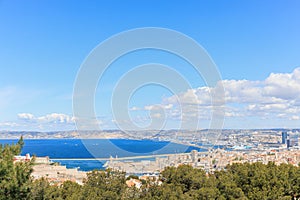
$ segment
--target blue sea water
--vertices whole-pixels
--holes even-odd
[[[87,139],[83,140],[79,139],[24,139],[25,144],[22,150],[22,156],[29,152],[31,155],[42,156],[49,156],[51,160],[55,162],[55,159],[84,158],[105,158],[109,159],[110,156],[116,157],[122,157],[146,155],[176,153],[189,152],[194,149],[201,151],[199,148],[164,141],[142,140],[116,139]],[[65,165],[69,168],[77,168],[84,171],[89,171],[95,169],[103,169],[103,166],[106,161],[90,160],[59,160],[59,164]],[[15,143],[19,140],[13,139],[4,139],[0,140],[0,144],[10,144]]]

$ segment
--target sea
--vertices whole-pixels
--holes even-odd
[[[110,157],[126,157],[150,155],[163,154],[183,153],[193,151],[191,150],[206,151],[196,147],[164,141],[144,140],[118,139],[25,139],[21,155],[24,155],[28,153],[39,157],[48,156],[51,161],[60,163],[68,168],[76,168],[82,171],[90,171],[96,169],[104,169],[104,164],[108,161]],[[0,139],[0,145],[17,143],[17,139]],[[99,160],[95,159],[87,160],[79,160],[85,158],[99,158]]]

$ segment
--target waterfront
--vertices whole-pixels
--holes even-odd
[[[22,156],[27,153],[41,157],[49,156],[51,160],[67,166],[67,168],[78,168],[79,170],[88,171],[95,169],[104,169],[103,165],[111,157],[119,157],[142,156],[157,154],[168,154],[188,152],[194,149],[200,151],[204,151],[196,147],[190,147],[186,145],[172,143],[165,141],[141,140],[115,139],[108,140],[104,139],[91,139],[87,140],[73,139],[24,139],[25,143],[22,152]],[[9,144],[16,143],[17,139],[6,139],[0,140],[0,144]],[[94,148],[94,153],[97,148],[96,155],[92,155],[84,146],[87,145]],[[93,157],[102,158],[107,158],[107,160],[79,160],[82,158],[95,158]],[[73,158],[77,160],[68,160]],[[65,158],[67,160],[60,160]]]

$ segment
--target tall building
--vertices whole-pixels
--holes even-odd
[[[198,151],[196,150],[192,150],[191,153],[192,162],[196,162],[198,155]]]
[[[282,134],[282,144],[286,144],[287,143],[287,139],[288,135],[286,131],[283,131]]]
[[[286,140],[287,144],[287,148],[290,148],[291,147],[291,143],[290,139],[288,139]]]

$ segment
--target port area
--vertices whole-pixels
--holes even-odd
[[[279,149],[257,150],[244,150],[238,149],[230,151],[222,149],[215,149],[205,152],[199,152],[196,150],[194,150],[189,153],[171,154],[165,155],[161,155],[157,156],[154,160],[132,160],[123,158],[122,160],[119,158],[111,158],[104,166],[111,169],[120,171],[124,171],[129,174],[159,174],[165,167],[172,166],[177,167],[181,165],[189,165],[196,168],[200,168],[204,170],[208,173],[212,173],[216,170],[220,170],[225,169],[226,166],[235,163],[250,163],[261,162],[265,164],[269,162],[273,162],[278,165],[283,163],[287,164],[291,164],[297,167],[300,162],[300,150],[295,148],[296,149]]]
[[[82,184],[87,176],[87,172],[81,171],[76,168],[69,169],[63,165],[59,165],[57,162],[64,160],[74,160],[83,161],[96,160],[104,162],[103,168],[126,172],[127,176],[132,174],[141,176],[146,175],[153,175],[158,176],[162,170],[170,166],[177,167],[181,165],[189,165],[195,168],[200,168],[208,173],[212,173],[217,170],[225,169],[227,165],[230,165],[236,163],[251,163],[260,162],[266,164],[269,162],[273,162],[278,165],[283,163],[298,166],[300,162],[300,140],[296,143],[290,143],[289,135],[284,133],[278,134],[271,142],[269,136],[267,142],[262,143],[261,141],[257,143],[247,143],[242,145],[237,142],[230,141],[231,145],[218,145],[224,148],[216,148],[213,146],[207,146],[206,151],[201,151],[193,150],[188,153],[162,154],[154,155],[146,155],[126,157],[94,158],[59,158],[39,157],[35,157],[35,164],[33,168],[33,179],[45,178],[52,183],[59,184],[67,180],[70,180]],[[24,156],[15,156],[16,162],[19,160],[26,160],[30,159],[30,155]]]
[[[300,162],[300,148],[292,148],[288,149],[281,147],[283,148],[258,149],[238,148],[234,148],[230,150],[220,149],[214,149],[204,152],[199,152],[195,149],[189,153],[165,154],[127,157],[93,158],[73,158],[49,159],[49,163],[52,163],[51,160],[59,161],[60,160],[93,160],[106,161],[103,167],[119,171],[123,171],[129,174],[143,175],[148,174],[159,174],[165,167],[172,166],[176,167],[182,165],[189,165],[196,168],[200,168],[204,170],[208,173],[224,169],[228,165],[235,163],[247,163],[261,162],[265,164],[269,162],[273,162],[276,164],[282,164],[280,163],[291,164],[297,166]],[[72,177],[81,181],[82,175],[76,176],[82,172],[75,169],[68,169],[64,166],[54,167],[53,164],[45,164],[52,166],[47,168],[40,164],[35,166],[36,172],[39,171],[39,174],[47,173],[47,170],[52,171],[63,171],[58,173],[48,173],[49,178],[53,176],[56,178],[61,177]]]

